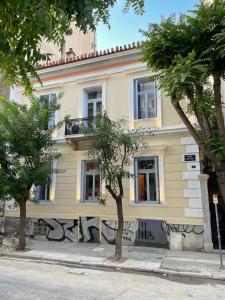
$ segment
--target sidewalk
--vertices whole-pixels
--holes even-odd
[[[10,251],[2,247],[0,249],[0,257],[22,258],[40,261],[53,262],[66,265],[83,267],[112,269],[116,271],[123,271],[142,272],[155,273],[165,275],[176,275],[188,277],[203,278],[212,279],[225,280],[225,270],[219,270],[219,257],[218,253],[208,253],[189,251],[175,251],[164,249],[147,247],[133,246],[123,246],[123,261],[118,263],[114,262],[110,259],[114,253],[114,245],[85,243],[76,243],[29,240],[27,244],[28,250],[23,252],[12,250]]]

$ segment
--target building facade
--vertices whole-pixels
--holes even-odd
[[[138,43],[109,50],[85,54],[59,62],[44,65],[38,70],[43,82],[43,86],[34,81],[37,96],[45,95],[48,100],[60,94],[64,95],[59,99],[61,107],[54,117],[55,122],[63,120],[66,115],[70,115],[70,121],[56,133],[57,147],[62,155],[54,164],[64,172],[53,174],[51,186],[39,187],[36,197],[39,201],[38,205],[28,204],[28,233],[38,238],[44,237],[50,240],[114,243],[117,224],[117,219],[115,202],[110,197],[101,181],[95,162],[88,159],[88,139],[78,132],[80,122],[88,122],[102,111],[106,111],[111,119],[127,118],[129,129],[143,128],[145,135],[145,144],[133,159],[133,164],[130,171],[134,173],[134,177],[125,183],[124,211],[125,225],[123,239],[125,244],[144,244],[167,247],[177,242],[182,249],[193,248],[202,248],[204,241],[201,191],[198,176],[200,172],[199,151],[198,147],[179,118],[171,104],[170,99],[157,89],[157,84],[150,78],[153,74],[141,60],[141,54]],[[6,232],[18,221],[18,210],[9,205],[6,214]],[[26,103],[21,86],[11,90],[11,99],[21,103]],[[99,204],[99,200],[103,194],[106,198],[106,206]],[[183,106],[188,105],[184,99]]]

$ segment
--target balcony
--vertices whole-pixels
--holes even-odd
[[[84,135],[81,131],[82,126],[93,126],[94,122],[94,118],[92,117],[88,117],[84,118],[70,119],[65,125],[65,138],[67,141],[72,147],[74,151],[79,150],[86,150],[88,147],[89,142],[91,138]]]

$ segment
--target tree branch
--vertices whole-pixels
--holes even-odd
[[[208,120],[204,114],[201,114],[201,113],[196,106],[196,101],[194,95],[194,91],[189,89],[189,90],[186,91],[186,93],[192,105],[193,110],[199,124],[201,128],[203,134],[206,140],[208,140],[212,135],[211,128]],[[198,95],[202,95],[203,91],[203,87],[199,84],[195,83],[196,94]]]
[[[106,187],[109,192],[113,198],[117,201],[118,201],[118,195],[116,195],[116,194],[112,189],[110,185],[106,185]]]
[[[125,144],[124,146],[124,153],[121,165],[122,167],[122,171],[124,168],[124,164],[127,154],[127,149]]]
[[[181,119],[182,120],[197,144],[200,146],[198,147],[202,147],[202,143],[201,139],[199,135],[191,123],[183,110],[180,105],[177,101],[172,101],[172,103],[176,111]]]

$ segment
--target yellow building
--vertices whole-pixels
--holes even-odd
[[[127,118],[130,129],[142,127],[145,132],[145,147],[141,148],[134,159],[131,169],[135,177],[126,182],[124,202],[124,216],[126,221],[123,240],[127,243],[139,243],[166,246],[169,241],[180,244],[182,248],[203,248],[203,225],[201,191],[198,176],[200,172],[199,151],[198,147],[179,118],[167,97],[161,91],[157,90],[156,83],[150,79],[153,74],[140,59],[141,53],[137,43],[109,50],[85,54],[67,59],[64,63],[60,62],[43,65],[38,72],[44,84],[35,83],[36,92],[37,96],[44,95],[50,100],[55,94],[64,93],[60,100],[61,108],[55,117],[55,121],[63,120],[66,115],[70,115],[71,121],[58,131],[56,136],[58,148],[62,155],[55,163],[63,172],[52,176],[52,182],[50,187],[40,187],[37,197],[39,201],[38,205],[28,204],[29,232],[38,238],[42,234],[50,240],[64,241],[69,240],[113,242],[115,237],[116,221],[116,209],[114,200],[109,197],[104,186],[100,183],[99,176],[94,164],[88,161],[87,148],[88,141],[79,132],[80,121],[89,119],[104,109],[112,119]],[[23,91],[20,86],[11,91],[11,98],[23,104],[26,100],[22,95]],[[18,215],[18,211],[8,208],[6,213],[9,224]],[[106,194],[107,201],[105,206],[100,205],[98,201],[100,194]],[[150,132],[155,129],[154,137]],[[184,100],[183,105],[188,105]]]

